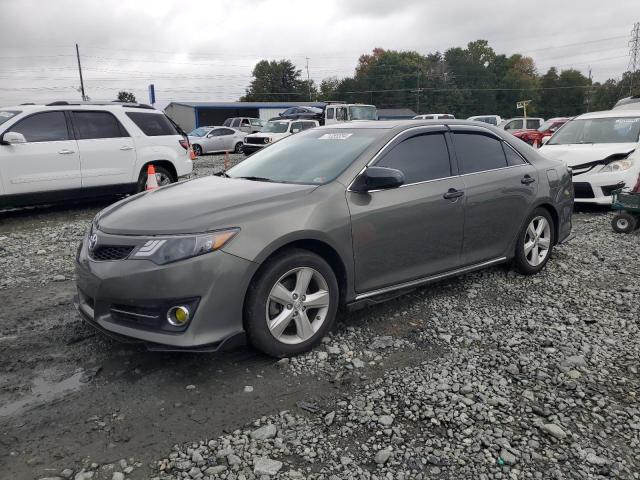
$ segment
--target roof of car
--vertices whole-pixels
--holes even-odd
[[[405,127],[407,128],[419,126],[442,125],[465,125],[489,128],[494,126],[481,122],[458,119],[436,119],[432,120],[414,119],[398,119],[396,120],[357,120],[348,122],[326,125],[318,128],[325,129],[391,129]]]
[[[605,111],[592,112],[586,113],[576,117],[576,119],[589,119],[604,118],[627,117],[635,117],[640,116],[640,105],[639,103],[636,109],[627,108],[623,109],[616,109]]]
[[[113,110],[130,109],[140,111],[140,110],[157,113],[164,113],[148,105],[135,103],[109,102],[84,102],[62,101],[51,102],[53,103],[41,104],[28,103],[14,106],[0,107],[0,109],[7,110],[32,111],[37,111],[50,109],[53,110],[67,109],[80,110]]]

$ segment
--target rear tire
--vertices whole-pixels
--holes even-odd
[[[638,226],[638,222],[637,218],[633,215],[626,212],[616,213],[611,222],[613,230],[617,233],[622,233],[629,234],[633,232]]]
[[[244,312],[244,322],[249,343],[266,354],[275,357],[283,357],[295,355],[308,351],[318,344],[334,324],[339,302],[339,291],[335,274],[327,262],[319,256],[306,250],[292,249],[279,254],[266,262],[250,286],[247,295]]]
[[[161,166],[156,166],[154,165],[159,186],[167,185],[176,182],[177,178],[167,169]],[[140,173],[137,188],[137,192],[141,192],[146,189],[147,175],[147,167],[145,166]]]
[[[551,256],[555,240],[555,231],[553,219],[548,211],[543,208],[536,208],[528,217],[517,239],[514,260],[514,265],[517,271],[525,275],[532,275],[541,271],[545,266]]]
[[[195,144],[191,146],[196,157],[203,155],[203,151],[201,146],[197,144]]]
[[[234,153],[239,154],[243,152],[243,144],[242,142],[238,142],[235,146],[234,151]]]

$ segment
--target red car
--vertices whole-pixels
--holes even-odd
[[[537,144],[539,148],[542,144],[542,139],[550,136],[561,126],[570,119],[567,117],[558,117],[550,119],[545,122],[537,129],[522,129],[511,132],[513,135],[531,145]]]

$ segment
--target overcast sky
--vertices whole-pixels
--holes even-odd
[[[424,54],[466,44],[474,39],[487,39],[498,54],[519,52],[533,57],[541,73],[554,64],[561,68],[576,68],[587,74],[590,65],[595,79],[619,78],[628,65],[628,43],[633,22],[640,21],[640,0],[536,2],[458,0],[445,2],[432,0],[137,0],[122,1],[88,0],[0,0],[0,105],[60,99],[80,99],[75,44],[80,46],[86,93],[94,100],[113,99],[119,90],[133,91],[140,101],[147,101],[146,85],[154,82],[159,107],[173,100],[232,101],[242,95],[251,78],[252,67],[259,59],[290,59],[304,72],[306,56],[312,78],[317,82],[327,77],[352,75],[359,55],[376,48],[414,50]]]

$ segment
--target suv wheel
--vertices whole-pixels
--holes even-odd
[[[171,172],[165,168],[161,166],[155,166],[156,176],[158,186],[162,186],[167,185],[173,183],[177,180]],[[137,191],[140,192],[144,191],[146,189],[147,175],[147,169],[148,168],[144,167],[141,172],[139,177]]]
[[[269,355],[279,357],[295,355],[309,350],[320,342],[334,323],[338,306],[339,297],[337,280],[331,267],[319,256],[309,251],[296,249],[288,251],[273,258],[266,263],[250,287],[245,307],[245,326],[250,343],[256,348]]]
[[[521,273],[527,275],[535,274],[542,270],[548,261],[551,255],[555,241],[554,234],[554,225],[551,216],[547,210],[543,208],[537,208],[531,213],[518,237],[514,261],[516,269]]]

